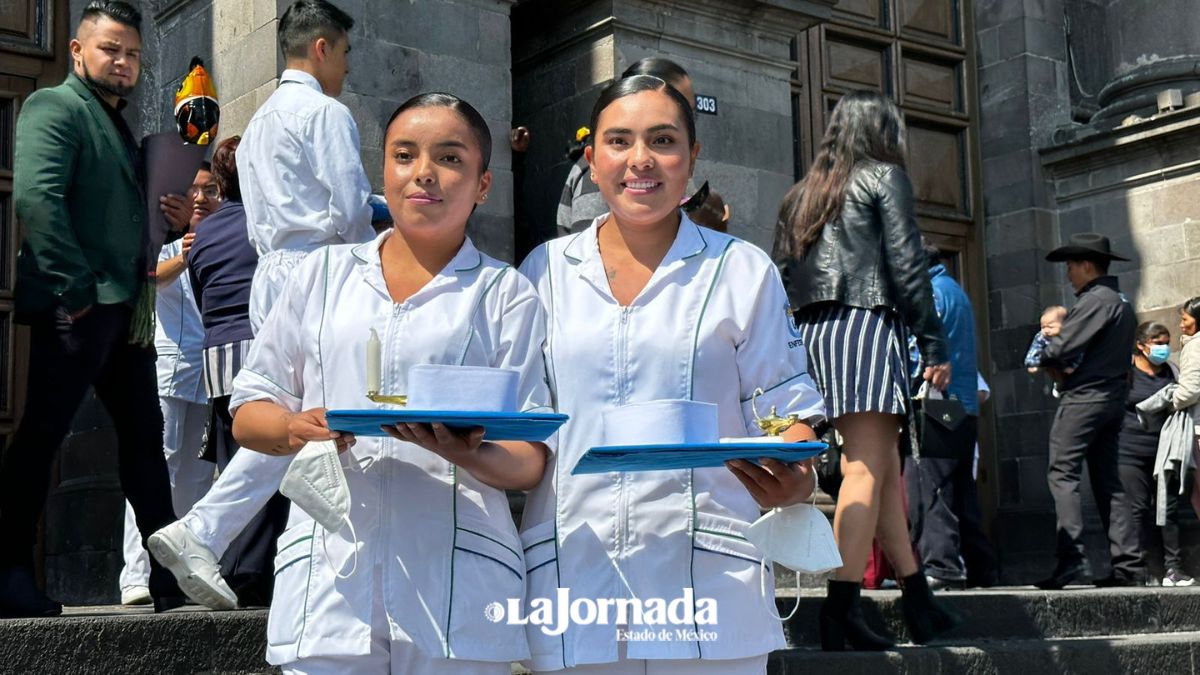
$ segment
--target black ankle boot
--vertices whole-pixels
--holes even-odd
[[[862,613],[860,605],[861,583],[829,580],[827,590],[827,597],[820,610],[819,623],[822,648],[825,651],[845,651],[847,642],[852,649],[862,651],[879,651],[889,649],[895,645],[891,640],[880,635],[867,625]]]
[[[935,600],[923,572],[919,571],[917,573],[899,580],[902,591],[903,613],[912,641],[917,644],[925,644],[939,635],[957,626],[961,621],[960,617]]]

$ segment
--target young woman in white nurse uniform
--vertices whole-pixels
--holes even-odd
[[[619,640],[615,625],[572,623],[562,635],[548,635],[533,624],[528,631],[534,671],[569,669],[584,673],[764,673],[768,652],[785,646],[781,628],[760,595],[760,554],[743,534],[764,508],[796,503],[809,497],[813,482],[810,466],[765,461],[762,467],[738,461],[725,468],[571,476],[569,472],[587,448],[603,444],[602,411],[625,404],[660,399],[689,399],[718,405],[720,435],[732,437],[759,435],[750,404],[753,393],[762,388],[756,407],[764,413],[771,407],[809,422],[793,425],[784,435],[789,442],[814,438],[810,425],[823,421],[824,405],[807,372],[806,353],[790,319],[784,288],[768,255],[750,243],[694,225],[678,208],[698,153],[691,107],[684,97],[657,77],[635,76],[617,82],[602,94],[592,113],[593,144],[585,150],[595,180],[611,211],[582,232],[552,241],[535,250],[522,265],[547,309],[547,365],[559,410],[573,417],[560,431],[553,465],[528,499],[521,534],[529,572],[529,598],[555,598],[557,588],[569,589],[570,599],[678,599],[690,588],[694,599],[711,598],[718,604],[715,625],[666,625],[670,639],[648,639],[641,626],[627,625],[636,640]],[[766,579],[766,598],[773,598],[772,582]]]
[[[488,622],[484,608],[524,593],[524,561],[504,489],[531,489],[543,475],[548,449],[541,443],[482,443],[479,430],[459,435],[440,425],[404,425],[389,430],[393,438],[357,438],[329,431],[323,414],[327,408],[369,408],[365,362],[370,329],[382,339],[382,392],[405,393],[409,365],[430,363],[502,367],[520,371],[519,397],[525,411],[545,409],[549,401],[543,362],[544,316],[532,285],[512,268],[479,252],[464,234],[468,215],[488,197],[491,140],[484,120],[472,106],[447,94],[423,94],[401,105],[386,127],[384,185],[394,227],[366,244],[331,246],[312,253],[292,275],[236,379],[232,402],[235,435],[244,447],[275,454],[295,453],[308,442],[335,439],[343,456],[351,503],[348,528],[327,532],[296,507],[278,544],[275,591],[268,623],[268,661],[289,673],[508,674],[510,661],[529,656],[522,627]]]

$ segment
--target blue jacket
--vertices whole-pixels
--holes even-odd
[[[935,309],[941,321],[951,364],[951,381],[946,393],[947,397],[958,399],[969,414],[978,415],[977,381],[976,340],[973,308],[968,297],[962,288],[946,271],[943,265],[939,264],[929,268],[933,289]]]
[[[204,347],[208,348],[253,339],[248,312],[251,283],[259,256],[248,240],[245,211],[241,202],[226,201],[204,219],[199,227],[189,254],[188,269],[197,306],[200,312],[205,330]]]

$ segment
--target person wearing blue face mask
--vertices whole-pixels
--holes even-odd
[[[1155,526],[1156,514],[1154,501],[1157,490],[1154,475],[1159,438],[1165,415],[1148,421],[1148,429],[1139,422],[1136,406],[1166,386],[1177,382],[1177,368],[1168,361],[1170,353],[1170,331],[1165,325],[1156,321],[1140,323],[1136,330],[1124,420],[1119,438],[1119,475],[1125,496],[1113,507],[1127,512],[1137,533],[1139,562],[1147,584],[1158,585],[1158,579],[1150,576],[1147,569],[1150,545],[1156,537],[1161,537],[1165,571],[1162,586],[1190,586],[1195,582],[1182,571],[1179,531],[1176,517],[1180,476],[1174,472],[1167,472],[1164,477],[1168,481],[1165,504],[1166,522],[1160,529]]]

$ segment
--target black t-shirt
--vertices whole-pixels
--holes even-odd
[[[1131,368],[1131,383],[1126,399],[1124,420],[1119,439],[1119,449],[1121,456],[1144,457],[1156,455],[1160,431],[1165,419],[1165,415],[1152,420],[1152,425],[1149,431],[1143,429],[1136,415],[1136,405],[1150,397],[1166,386],[1176,381],[1172,368],[1164,363],[1157,375],[1149,375],[1135,367]]]

